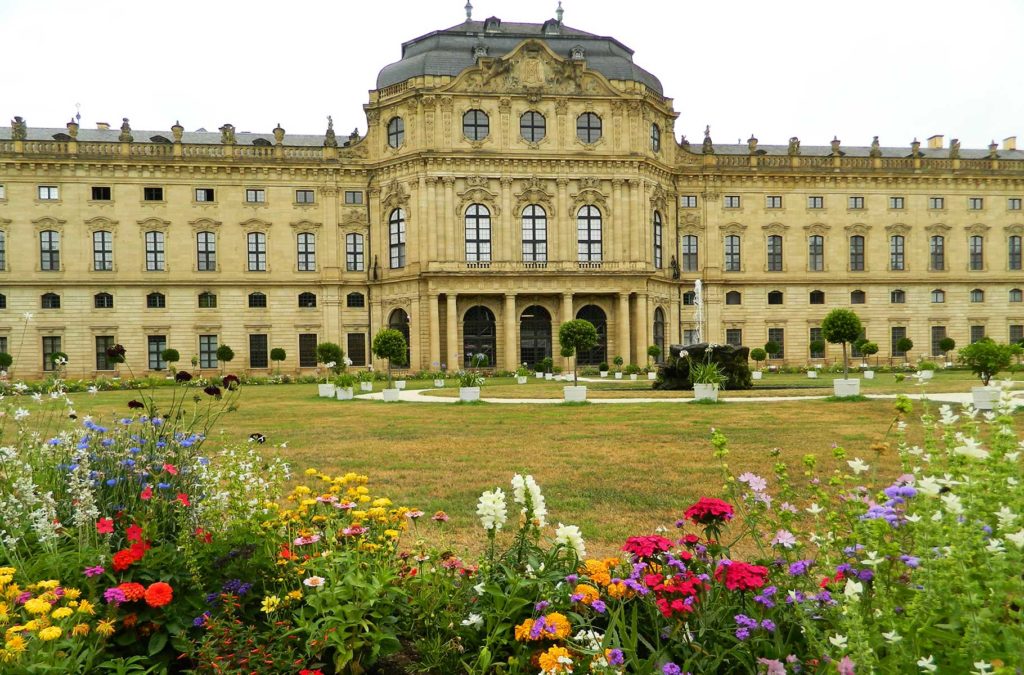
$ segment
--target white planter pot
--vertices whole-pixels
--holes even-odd
[[[434,388],[442,388],[446,385],[444,379],[434,379],[433,384]]]
[[[320,397],[324,397],[333,398],[335,394],[335,384],[318,384],[318,392]]]
[[[543,379],[544,377],[544,373],[540,372],[535,372],[534,374],[536,379]]]
[[[404,380],[395,380],[394,384],[396,389],[400,390],[404,390],[406,387],[406,381]]]
[[[816,379],[818,376],[818,372],[815,370],[811,370],[807,371],[807,377],[810,379]]]
[[[569,402],[582,402],[586,401],[587,386],[563,386],[564,401]]]
[[[638,375],[637,373],[633,373],[631,374],[630,375],[630,380],[635,381],[638,379]]]
[[[1000,389],[997,387],[972,387],[973,404],[976,409],[981,410],[993,410],[1000,397]]]
[[[399,401],[400,390],[392,388],[382,390],[383,400],[386,402],[395,402]]]
[[[544,375],[544,379],[548,381],[550,381],[554,379],[554,375],[551,373],[545,373]]]
[[[480,401],[480,387],[459,387],[459,397],[461,401],[467,402]]]
[[[373,382],[360,382],[360,390],[366,392],[373,392]]]
[[[865,379],[874,379],[875,375],[875,371],[867,370],[863,372],[863,374]]]
[[[694,400],[706,400],[717,401],[719,388],[719,385],[715,384],[698,384],[694,384]]]
[[[609,374],[609,372],[607,371],[600,371],[600,377],[603,378],[607,378]]]
[[[843,397],[858,396],[860,393],[860,380],[856,378],[845,379],[839,378],[833,380],[834,388],[834,395],[837,397]]]
[[[522,385],[526,384],[527,382],[527,376],[517,376],[516,378],[517,384]]]
[[[657,372],[653,371],[647,373],[647,379],[650,380],[656,380],[657,376]]]
[[[823,368],[822,364],[815,364],[814,367],[815,369],[820,370]]]
[[[922,380],[931,380],[934,376],[934,370],[923,370],[919,371],[919,378]]]
[[[752,371],[752,379],[755,380],[761,380],[763,377],[763,372],[758,370],[754,370],[756,371]]]
[[[619,372],[616,372],[614,376],[615,378],[621,380],[623,376],[623,373]]]
[[[353,387],[336,387],[336,396],[337,400],[352,400],[354,397]]]

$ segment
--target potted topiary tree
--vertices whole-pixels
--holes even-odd
[[[879,347],[877,343],[865,340],[859,343],[858,349],[866,361],[872,356],[878,353]],[[876,372],[871,369],[869,364],[867,369],[863,372],[865,379],[873,379]]]
[[[0,352],[0,376],[5,380],[8,376],[8,371],[13,362],[13,357],[8,353],[4,352]]]
[[[913,349],[914,345],[913,341],[909,337],[904,337],[897,340],[896,346],[899,351],[903,352],[905,360],[905,363],[909,363],[909,352]]]
[[[322,365],[324,372],[324,381],[318,385],[319,396],[331,398],[335,396],[335,385],[331,380],[331,376],[337,376],[344,368],[344,352],[338,344],[331,342],[318,343],[316,350],[316,356],[319,369]]]
[[[860,380],[856,378],[849,378],[849,366],[847,345],[852,343],[860,337],[862,330],[862,325],[860,319],[853,311],[844,309],[833,309],[824,319],[821,326],[823,338],[831,344],[842,344],[844,377],[840,379],[834,379],[834,395],[839,397],[859,396],[860,388]]]
[[[607,362],[601,362],[599,365],[599,374],[601,378],[607,378],[609,373],[609,366]]]
[[[762,362],[767,358],[767,352],[762,348],[758,347],[750,350],[750,358],[754,360],[757,365],[755,370],[752,373],[752,379],[757,380],[762,379],[763,375],[760,364]]]
[[[657,345],[651,345],[646,349],[650,364],[648,370],[648,379],[652,380],[656,379],[657,375],[656,365],[662,353],[661,348]]]
[[[781,353],[782,349],[781,345],[777,342],[770,340],[764,344],[764,349],[769,359],[774,359]],[[775,366],[770,365],[768,369],[773,370]]]
[[[218,366],[222,374],[225,366],[222,364],[228,364],[233,360],[235,355],[231,347],[226,344],[221,344],[216,351],[216,357],[218,361]]]
[[[943,338],[939,341],[938,346],[942,353],[946,367],[950,367],[953,365],[949,357],[949,352],[953,351],[956,347],[956,343],[954,339],[948,336]]]
[[[543,367],[544,377],[545,380],[552,380],[554,377],[553,371],[554,365],[553,359],[550,357],[545,357],[541,362]]]
[[[616,366],[615,379],[622,379],[623,375],[622,371],[622,367],[624,360],[622,356],[616,355],[613,359],[613,364]]]
[[[173,378],[176,371],[175,365],[180,359],[179,351],[168,347],[161,352],[161,359],[168,364],[168,368]]]
[[[399,389],[393,388],[392,365],[404,365],[407,348],[407,344],[403,334],[399,330],[385,328],[380,330],[373,339],[372,352],[379,358],[386,359],[388,366],[388,388],[382,391],[384,401],[394,402],[399,400]]]
[[[991,379],[1000,372],[1010,367],[1015,356],[1021,354],[1022,348],[1016,344],[1003,344],[997,343],[987,336],[961,349],[958,351],[959,360],[981,379],[983,386],[972,388],[972,395],[975,408],[981,410],[990,410],[994,408],[1000,394],[1000,388],[990,386]]]
[[[586,351],[592,349],[598,344],[599,336],[593,324],[583,319],[576,319],[565,322],[560,326],[559,335],[560,353],[564,357],[573,359],[573,386],[563,386],[564,401],[569,402],[581,402],[586,401],[586,386],[578,386],[577,366],[575,356],[581,351]]]
[[[276,371],[277,375],[280,375],[280,363],[287,359],[286,352],[283,348],[272,348],[270,352],[270,360],[276,363]]]
[[[809,346],[812,354],[824,354],[826,347],[826,343],[823,339],[819,339],[812,340]],[[808,377],[812,378],[816,378],[818,374],[818,369],[820,369],[822,364],[820,363],[815,363],[808,371]]]

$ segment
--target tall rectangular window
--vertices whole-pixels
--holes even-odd
[[[389,217],[389,238],[390,260],[390,268],[394,269],[403,268],[406,262],[406,224],[404,210],[399,208],[392,211]]]
[[[1010,344],[1019,344],[1024,338],[1024,325],[1020,324],[1011,324],[1008,328],[1009,330],[1008,335]]]
[[[114,336],[95,336],[96,371],[108,371],[115,370],[114,365],[107,354],[107,349],[111,348],[115,345]]]
[[[299,334],[298,338],[299,342],[299,366],[302,368],[311,368],[316,367],[317,363],[316,353],[317,341],[316,333],[308,334]]]
[[[809,271],[823,271],[824,267],[824,237],[821,235],[811,235],[808,239],[808,267]]]
[[[42,336],[42,347],[43,371],[55,371],[55,366],[52,359],[53,355],[61,351],[61,337],[57,336]]]
[[[899,342],[905,338],[906,338],[907,331],[906,327],[901,327],[895,326],[891,328],[891,355],[894,357],[906,356],[906,352],[898,348]]]
[[[785,356],[785,332],[784,328],[768,328],[768,342],[773,342],[779,345],[779,352],[770,358],[779,359],[783,359]]]
[[[1018,197],[1013,198],[1008,198],[1007,209],[1011,211],[1018,211],[1022,210],[1022,199]],[[0,190],[2,190],[2,186],[0,186]],[[1,195],[0,199],[2,199]]]
[[[347,356],[352,361],[354,366],[361,366],[366,365],[366,336],[362,333],[347,333]]]
[[[940,271],[944,270],[944,236],[936,235],[930,238],[930,259],[931,265],[930,269],[934,271]]]
[[[51,229],[40,232],[40,269],[43,271],[60,271],[60,233]]]
[[[163,358],[163,353],[167,348],[166,335],[149,335],[147,339],[148,368],[155,371],[162,370],[167,367],[167,363]]]
[[[822,329],[819,327],[813,327],[809,329],[809,345],[813,345],[815,342],[823,339],[822,334]],[[810,358],[820,359],[825,357],[825,349],[815,350],[812,346],[809,348]]]
[[[864,271],[865,267],[865,238],[861,235],[854,235],[849,238],[850,268],[851,271]]]
[[[261,272],[267,270],[267,254],[266,237],[265,233],[259,232],[251,232],[247,234],[247,257],[248,261],[247,266],[248,271],[256,271]]]
[[[890,237],[890,270],[896,271],[900,271],[904,270],[905,260],[905,238],[901,235],[894,235]]]
[[[700,338],[700,331],[696,329],[684,329],[683,334],[683,344],[686,345],[696,344]]]
[[[767,195],[766,198],[766,203],[765,205],[766,209],[782,209],[782,195]]]
[[[1008,243],[1008,268],[1011,270],[1022,270],[1022,237],[1018,235],[1009,236]]]
[[[491,258],[491,218],[489,209],[485,206],[480,204],[471,204],[466,211],[464,224],[465,228],[465,253],[467,262],[489,262]]]
[[[249,367],[256,369],[268,368],[269,364],[268,335],[264,334],[251,334],[249,337]]]
[[[930,337],[931,335],[931,354],[937,356],[942,355],[943,353],[939,343],[946,337],[946,326],[931,326]]]
[[[770,235],[767,240],[767,270],[771,272],[781,272],[783,269],[783,240],[781,235]]]
[[[971,325],[970,328],[970,341],[972,344],[979,341],[985,337],[985,325]]]
[[[681,248],[682,262],[681,269],[685,272],[694,272],[698,271],[698,237],[695,235],[684,235],[682,238]]]
[[[306,232],[297,234],[297,271],[316,271],[316,257],[315,234]]]
[[[197,233],[197,271],[216,271],[216,236],[214,232],[205,231]]]
[[[8,347],[8,338],[5,336],[0,336],[0,353],[10,353]]]
[[[522,214],[522,250],[524,262],[547,262],[547,219],[546,212],[542,206],[530,204],[525,207]]]
[[[96,271],[112,271],[113,267],[113,240],[112,233],[108,231],[97,231],[93,233],[93,269]]]
[[[654,261],[654,267],[661,270],[663,266],[663,228],[662,219],[660,213],[655,211],[653,215],[653,225],[654,249],[653,253]]]
[[[199,335],[200,368],[218,368],[217,352],[218,344],[217,335]]]
[[[350,233],[346,235],[346,271],[352,272],[364,270],[364,239],[363,235],[356,233]]]
[[[6,232],[1,230],[0,231],[0,271],[6,270]]]
[[[824,200],[823,196],[808,196],[808,209],[817,210],[824,208]]]
[[[579,209],[577,217],[578,261],[583,262],[600,262],[602,258],[602,214],[596,206],[586,205]]]
[[[741,271],[741,243],[739,235],[729,235],[725,237],[724,253],[725,257],[724,264],[724,270],[728,272],[737,272]]]
[[[0,201],[5,200],[6,200],[6,189],[4,184],[0,184]]]
[[[971,271],[982,271],[984,268],[984,237],[977,235],[972,235],[969,240],[969,267]]]
[[[146,263],[146,271],[163,271],[165,263],[164,238],[164,233],[159,231],[150,231],[145,233]]]
[[[743,337],[741,328],[727,328],[725,332],[726,344],[737,346],[742,346],[742,341]]]

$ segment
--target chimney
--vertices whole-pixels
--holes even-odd
[[[944,135],[933,135],[927,139],[929,149],[940,149],[944,147]]]
[[[97,130],[108,130],[111,128],[110,127],[109,123],[103,122],[96,122]]]
[[[1012,136],[1004,139],[1003,142],[1003,150],[1016,150],[1016,136]]]

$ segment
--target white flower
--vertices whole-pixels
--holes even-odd
[[[916,665],[920,668],[922,672],[936,672],[938,668],[934,662],[934,658],[931,654],[926,658],[922,658],[918,660]]]
[[[501,488],[497,488],[493,491],[486,491],[481,494],[476,513],[480,518],[482,526],[487,530],[492,530],[496,531],[500,530],[507,520],[507,511],[505,495]]]
[[[353,365],[353,361],[347,356],[343,357],[343,362],[346,368]]]
[[[23,315],[24,320],[27,322],[31,321],[34,315],[30,312],[25,312]]]
[[[907,514],[904,516],[907,521],[912,523],[916,523],[920,521],[922,517],[918,514]]]
[[[954,448],[954,453],[977,459],[984,459],[989,456],[989,452],[983,449],[980,444],[976,439],[968,437],[964,437],[958,434],[958,440],[961,440],[962,444]]]
[[[925,495],[934,497],[939,495],[942,486],[934,476],[928,476],[916,481],[915,486],[918,491]]]
[[[972,671],[972,675],[985,675],[992,672],[992,665],[982,660],[983,661],[974,662],[973,664],[976,670]]]
[[[879,557],[877,551],[871,551],[867,553],[867,558],[862,560],[861,559],[861,563],[868,566],[875,567],[881,564],[885,561],[884,557]]]
[[[91,395],[94,395],[98,393],[98,388],[95,386],[91,386],[87,389],[87,393]]]
[[[946,511],[953,515],[963,515],[964,509],[960,498],[958,495],[951,493],[947,493],[940,496],[941,501],[942,501]]]
[[[848,643],[848,639],[845,635],[837,634],[828,638],[828,639],[831,644],[840,649],[845,649]]]
[[[790,532],[781,528],[777,532],[774,538],[771,542],[771,546],[781,546],[787,549],[793,548],[797,543],[796,537]]]
[[[999,524],[999,529],[1008,529],[1012,527],[1019,516],[1012,511],[1008,507],[1004,505],[995,514]]]
[[[860,582],[856,582],[852,579],[848,578],[844,590],[844,595],[849,599],[853,601],[859,600],[860,596],[863,592],[863,584]]]
[[[29,387],[23,382],[18,382],[14,385],[14,389],[19,393],[24,393]]]
[[[894,644],[904,639],[894,630],[890,632],[881,633],[884,639],[891,644]]]
[[[523,476],[516,474],[511,481],[513,498],[514,502],[524,505],[521,512],[524,516],[530,516],[537,521],[538,527],[545,527],[547,511],[545,501],[539,486],[531,475]]]
[[[483,596],[485,589],[485,583],[481,582],[473,587],[474,592],[479,596]]]
[[[988,543],[986,547],[986,551],[994,555],[998,555],[1005,554],[1005,548],[1001,539],[993,538]]]
[[[1011,463],[1016,463],[1020,456],[1020,451],[1015,451],[1013,452],[1009,452],[1004,455],[1004,460]]]
[[[309,587],[313,588],[320,587],[324,585],[326,580],[322,577],[317,576],[313,576],[303,580],[303,584]]]
[[[954,424],[958,421],[959,417],[960,416],[952,414],[951,406],[947,404],[942,404],[939,409],[940,415],[940,423],[946,426],[950,426]]]
[[[1017,548],[1024,549],[1024,529],[1022,529],[1015,533],[1007,534],[1006,539],[1013,543]]]
[[[870,466],[861,459],[860,458],[856,458],[852,460],[848,460],[847,463],[856,475],[863,473],[869,470]]]
[[[37,392],[32,394],[32,398],[34,402],[41,403],[42,401],[42,394],[39,392]]]
[[[16,421],[22,420],[28,417],[30,414],[26,409],[22,408],[18,408],[15,412],[14,417]]]
[[[477,628],[481,628],[484,624],[482,615],[475,613],[470,613],[468,617],[462,621],[461,620],[461,625],[466,626]]]
[[[578,526],[559,523],[555,533],[555,543],[574,549],[580,561],[586,557],[586,553],[585,544],[583,540]]]
[[[816,503],[813,503],[809,506],[805,510],[809,513],[816,516],[825,510]]]

